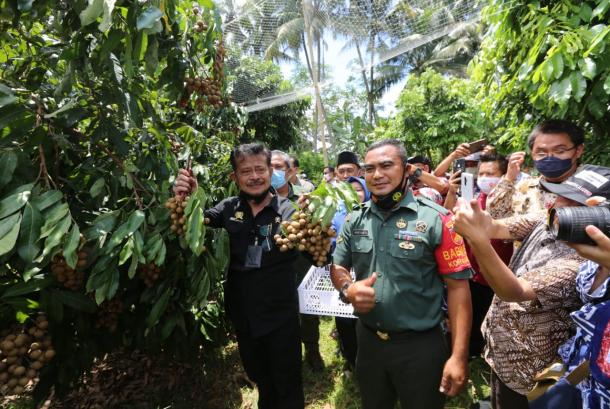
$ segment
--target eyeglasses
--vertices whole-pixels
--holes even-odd
[[[543,151],[538,151],[532,152],[532,158],[535,160],[541,160],[545,158],[550,156],[555,157],[559,157],[564,155],[568,152],[573,150],[576,149],[576,145],[570,148],[558,148],[554,149],[549,152]]]

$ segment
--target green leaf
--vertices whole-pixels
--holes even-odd
[[[108,242],[104,249],[105,252],[108,253],[117,246],[129,235],[133,234],[140,226],[144,222],[145,218],[145,214],[141,210],[137,210],[132,213],[127,221],[117,229]]]
[[[75,310],[80,311],[87,313],[94,313],[97,308],[96,304],[86,295],[78,292],[62,290],[54,290],[52,292],[53,296],[57,298],[61,303]]]
[[[158,321],[161,315],[165,310],[167,306],[169,299],[171,295],[171,289],[168,287],[154,305],[148,317],[147,316],[146,324],[148,328],[152,328]]]
[[[96,197],[100,194],[101,194],[105,186],[105,180],[103,177],[99,177],[94,183],[91,187],[89,191],[90,195],[95,198]]]
[[[186,240],[190,248],[196,255],[200,255],[202,251],[201,246],[201,237],[203,229],[203,212],[200,208],[196,208],[193,212],[189,217],[187,222],[186,235]]]
[[[595,62],[590,58],[585,58],[579,61],[579,66],[581,70],[582,74],[585,78],[592,79],[597,75],[597,66]]]
[[[0,108],[2,108],[15,102],[17,99],[14,95],[12,89],[2,84],[0,84]]]
[[[75,269],[78,261],[78,255],[77,251],[80,243],[80,231],[78,226],[76,222],[73,223],[67,240],[65,244],[63,254],[67,264],[71,268]]]
[[[17,4],[18,6],[18,10],[21,11],[29,11],[31,8],[34,1],[35,0],[18,0]]]
[[[570,78],[564,78],[563,80],[554,82],[551,87],[549,94],[550,98],[556,102],[561,105],[566,103],[570,98],[572,91],[572,86]]]
[[[20,228],[21,214],[19,214],[16,222],[11,228],[4,236],[0,237],[0,256],[5,254],[11,251],[14,247],[17,240],[18,235]]]
[[[22,208],[28,200],[32,191],[28,190],[13,194],[0,201],[0,219],[14,213]],[[31,184],[30,187],[31,190]]]
[[[45,223],[41,228],[40,239],[47,237],[54,229],[57,223],[69,214],[69,208],[67,203],[59,203],[44,213]]]
[[[16,153],[11,150],[3,152],[0,156],[0,188],[4,187],[7,184],[11,181],[15,170],[17,165],[18,159]]]
[[[101,16],[104,10],[104,0],[89,0],[89,4],[79,15],[82,26],[86,26],[96,21],[99,16]]]
[[[603,88],[604,86],[604,90],[608,96],[609,94],[610,96],[610,76],[609,74],[604,82]]]
[[[116,0],[103,0],[103,17],[102,21],[98,27],[100,31],[105,32],[109,30],[112,22],[112,14],[115,4]]]
[[[72,222],[72,219],[70,215],[66,215],[61,221],[57,223],[51,232],[46,239],[42,255],[45,257],[53,252],[60,243],[68,231]]]
[[[54,204],[58,201],[62,199],[63,195],[61,191],[55,190],[49,190],[38,196],[32,197],[30,202],[40,211],[42,211]]]
[[[137,271],[138,261],[138,255],[134,253],[131,258],[131,262],[128,271],[128,275],[129,279],[133,279],[135,276]]]
[[[14,214],[1,220],[0,221],[0,237],[2,237],[6,235],[9,231],[13,229],[14,225],[17,224],[21,215],[20,213],[16,213]]]
[[[593,10],[591,18],[595,18],[602,15],[606,13],[606,12],[610,6],[610,0],[603,0],[601,1],[600,1],[598,6]]]
[[[93,224],[91,227],[85,230],[84,235],[86,240],[89,241],[97,239],[111,232],[114,228],[121,212],[117,211],[111,211],[113,212],[103,213],[94,219]]]
[[[0,298],[5,298],[19,296],[39,291],[49,286],[53,283],[53,280],[49,278],[43,279],[34,279],[27,282],[20,282],[10,287],[4,292]]]
[[[26,203],[21,224],[21,229],[19,237],[19,243],[18,252],[21,258],[28,263],[32,262],[40,252],[40,248],[37,244],[39,237],[41,228],[43,221],[42,215],[38,209],[30,203]]]
[[[557,52],[550,59],[553,69],[554,78],[559,79],[562,75],[563,74],[564,64],[563,59],[561,53]]]
[[[587,89],[587,84],[585,79],[580,72],[575,71],[571,74],[570,78],[572,89],[572,94],[574,99],[579,102],[585,94]]]
[[[136,25],[137,29],[140,30],[147,28],[152,29],[155,23],[159,21],[163,15],[163,12],[159,8],[155,7],[149,7],[143,11],[138,17]]]
[[[122,249],[121,250],[119,257],[119,265],[123,265],[128,259],[132,257],[134,246],[134,240],[132,235],[126,242]]]

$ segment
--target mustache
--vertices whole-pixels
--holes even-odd
[[[247,188],[248,187],[252,187],[264,185],[265,183],[263,179],[257,179],[246,183]]]

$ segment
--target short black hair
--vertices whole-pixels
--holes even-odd
[[[544,121],[536,126],[528,137],[528,145],[531,152],[536,139],[541,134],[558,134],[563,133],[568,135],[574,145],[577,146],[584,144],[584,131],[581,127],[570,121],[557,119],[553,119]]]
[[[391,146],[395,147],[398,151],[399,156],[405,165],[408,159],[406,150],[403,143],[396,139],[385,139],[376,142],[369,146],[367,150],[366,149],[366,154],[373,150],[381,148],[385,146]]]
[[[500,170],[503,175],[506,174],[508,165],[508,161],[506,157],[502,155],[498,154],[489,154],[487,155],[481,155],[479,158],[479,166],[481,163],[492,162],[497,162]]]
[[[230,155],[230,162],[234,172],[237,170],[237,163],[239,159],[246,156],[263,155],[266,157],[267,166],[271,167],[271,152],[264,144],[260,143],[250,143],[248,144],[243,144],[238,146],[233,149]]]
[[[291,167],[298,168],[299,166],[299,161],[297,157],[293,155],[290,155],[290,157],[292,161],[293,166]]]

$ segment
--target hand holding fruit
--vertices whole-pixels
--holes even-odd
[[[173,190],[175,195],[183,197],[189,194],[193,191],[197,190],[198,186],[197,180],[193,175],[191,169],[180,169],[177,177],[174,184]]]

